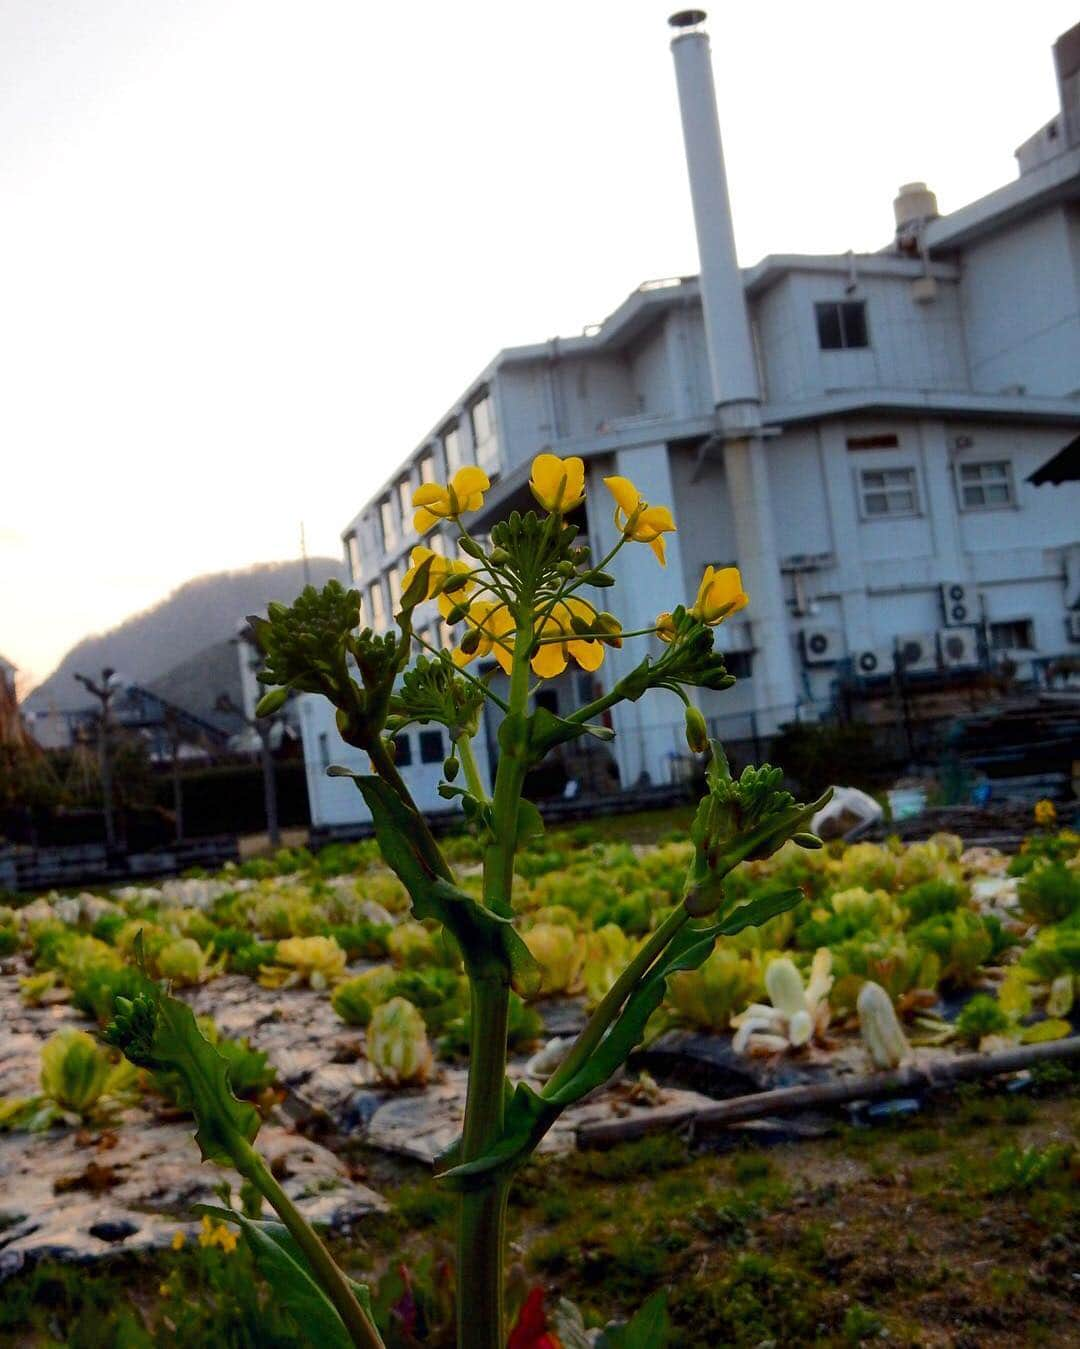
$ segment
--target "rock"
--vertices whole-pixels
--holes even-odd
[[[545,999],[535,1004],[535,1008],[543,1021],[545,1029],[549,1037],[561,1037],[576,1036],[585,1026],[587,1019],[585,999],[578,997],[554,997]]]
[[[819,1080],[827,1073],[827,1065],[788,1058],[759,1058],[734,1053],[730,1037],[689,1031],[670,1031],[657,1038],[647,1049],[636,1051],[631,1057],[631,1066],[645,1069],[662,1082],[675,1084],[701,1092],[715,1099],[724,1099],[782,1086],[792,1086]]]
[[[202,1164],[194,1141],[192,1122],[158,1125],[146,1111],[130,1111],[117,1131],[85,1144],[85,1134],[71,1130],[4,1136],[0,1141],[0,1279],[43,1257],[84,1263],[108,1256],[122,1241],[125,1252],[164,1249],[170,1245],[179,1226],[194,1232],[193,1204],[216,1201],[215,1188],[226,1178],[237,1188],[240,1179],[228,1169]],[[350,1228],[367,1213],[386,1210],[386,1202],[371,1189],[351,1181],[343,1163],[326,1148],[270,1122],[261,1129],[256,1145],[288,1194],[309,1219],[338,1231]],[[72,1180],[94,1163],[111,1170],[107,1198],[72,1186]]]
[[[111,1242],[120,1242],[138,1232],[139,1228],[137,1224],[125,1218],[100,1219],[87,1229],[90,1235],[104,1241]]]

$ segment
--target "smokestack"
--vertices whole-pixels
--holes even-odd
[[[751,331],[737,258],[717,110],[708,36],[700,26],[707,16],[703,10],[683,10],[671,16],[667,23],[678,31],[671,40],[699,255],[702,301],[713,395],[724,427],[746,431],[758,427],[760,394]]]

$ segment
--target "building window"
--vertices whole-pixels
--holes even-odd
[[[860,472],[860,490],[863,518],[903,517],[917,514],[918,502],[914,467],[905,468],[865,469]]]
[[[1022,651],[1035,650],[1034,627],[1031,619],[1021,619],[989,624],[989,637],[990,647],[993,652]]]
[[[359,582],[361,575],[361,557],[358,539],[356,533],[351,533],[346,536],[346,551],[350,577],[353,583]]]
[[[725,668],[728,674],[732,675],[739,679],[748,679],[752,677],[752,653],[743,651],[727,652],[722,653]]]
[[[400,514],[403,528],[406,532],[411,532],[411,522],[413,517],[412,498],[412,485],[408,478],[403,478],[397,485],[397,490]]]
[[[395,548],[398,540],[398,533],[393,498],[388,496],[380,502],[379,507],[383,552],[389,552]]]
[[[411,745],[408,735],[402,733],[392,738],[394,749],[394,761],[397,767],[409,767],[412,762],[412,754]]]
[[[330,765],[329,738],[327,732],[321,732],[318,736],[318,747],[320,764],[323,770],[326,770]]]
[[[372,628],[378,633],[386,629],[387,619],[383,587],[380,581],[376,581],[371,586],[369,591],[370,607],[370,620]]]
[[[959,469],[960,503],[963,510],[979,510],[1012,507],[1015,503],[1010,463],[1006,461],[985,462],[960,464]]]
[[[447,478],[452,477],[456,470],[462,466],[462,449],[460,428],[455,421],[447,425],[441,433],[441,437],[447,472]]]
[[[419,476],[421,484],[428,484],[435,481],[435,464],[434,453],[428,452],[419,460]]]
[[[446,756],[444,750],[442,732],[438,730],[427,730],[419,732],[420,761],[426,764],[442,762]]]
[[[864,348],[869,346],[865,301],[844,301],[816,303],[815,307],[819,344],[821,350],[834,350]]]
[[[396,614],[400,610],[402,590],[402,575],[398,566],[394,566],[388,573],[388,579],[392,613]]]
[[[492,473],[497,467],[498,461],[498,448],[495,425],[493,400],[489,392],[485,392],[469,405],[469,415],[477,465]]]

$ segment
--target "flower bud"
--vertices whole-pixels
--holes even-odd
[[[451,783],[457,777],[460,767],[458,759],[451,755],[444,760],[443,769],[444,778]]]
[[[704,753],[708,747],[708,732],[704,716],[698,707],[691,705],[686,708],[685,719],[686,741],[691,751],[695,753]]]
[[[461,651],[466,655],[472,655],[478,650],[482,636],[480,628],[470,628],[462,637],[460,644]]]
[[[255,716],[260,718],[271,716],[282,708],[287,700],[289,693],[288,686],[278,686],[265,693],[260,699],[255,708]]]
[[[464,620],[469,612],[469,602],[463,601],[453,607],[447,616],[447,623],[452,626]]]
[[[821,839],[814,834],[807,832],[800,832],[792,835],[792,841],[799,847],[809,850],[817,850],[823,848],[823,843]]]
[[[441,586],[441,593],[446,594],[451,594],[461,589],[469,584],[470,578],[466,573],[460,572],[453,572],[448,575]]]
[[[479,543],[472,539],[467,537],[461,537],[458,541],[459,550],[476,559],[482,559],[484,556],[483,548]]]
[[[491,551],[489,560],[496,566],[501,566],[506,564],[511,561],[511,555],[504,547],[497,547]]]

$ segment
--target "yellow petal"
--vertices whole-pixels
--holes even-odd
[[[414,517],[414,529],[416,533],[423,535],[439,524],[441,516],[436,515],[426,508],[416,510]]]
[[[488,476],[479,467],[471,465],[459,469],[455,474],[452,480],[452,487],[461,502],[465,501],[475,493],[479,493],[489,489],[490,483]]]
[[[619,476],[611,476],[603,479],[605,485],[611,492],[618,506],[629,516],[636,510],[641,502],[641,497],[639,491],[629,479]]]
[[[451,653],[451,659],[456,667],[462,668],[470,663],[479,653],[479,648],[476,652],[467,653],[463,652],[459,647],[455,647]]]
[[[666,566],[665,547],[664,541],[662,537],[658,535],[649,541],[649,545],[662,566]]]
[[[669,508],[665,506],[649,506],[640,515],[635,530],[635,537],[641,537],[641,533],[647,533],[650,537],[642,541],[651,541],[652,536],[665,532],[673,532],[677,529]]]
[[[430,506],[437,503],[447,503],[448,495],[446,487],[436,483],[427,483],[421,485],[414,490],[412,500],[414,507]]]
[[[492,653],[505,674],[510,675],[512,672],[512,646],[508,647],[500,642],[493,644]]]
[[[673,617],[671,612],[664,612],[657,616],[656,623],[657,635],[664,643],[669,643],[674,640],[675,632],[675,627]]]
[[[541,645],[530,663],[533,670],[537,675],[543,678],[554,678],[563,672],[566,668],[567,662],[563,644],[559,642],[548,642]]]
[[[571,640],[567,645],[570,654],[581,668],[587,671],[594,671],[599,668],[603,661],[605,652],[602,644],[598,641],[578,640]]]

